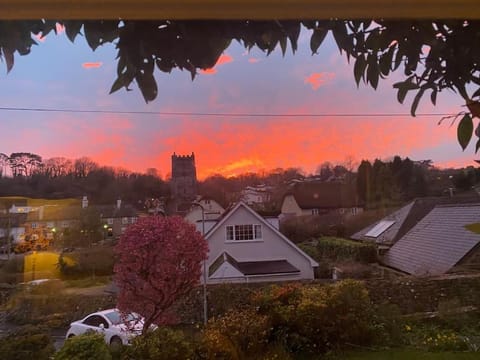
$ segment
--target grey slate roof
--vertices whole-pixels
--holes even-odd
[[[456,205],[476,203],[480,203],[480,196],[470,193],[463,195],[457,195],[453,197],[430,197],[418,198],[390,215],[352,235],[351,238],[355,240],[368,241],[374,241],[378,244],[393,244],[405,235],[438,205]],[[395,220],[395,224],[378,237],[373,239],[364,235],[382,220]]]
[[[388,266],[413,275],[438,275],[446,273],[473,249],[480,241],[480,234],[476,234],[467,230],[464,225],[480,222],[480,204],[463,204],[459,205],[438,205],[404,236],[394,244],[384,256],[383,263]]]
[[[413,201],[398,210],[378,221],[356,233],[350,237],[355,240],[366,241],[373,241],[379,244],[392,244],[396,238],[397,234],[401,227],[416,202]],[[367,237],[366,234],[378,224],[379,222],[385,220],[392,220],[396,222],[391,226],[384,232],[376,238]]]

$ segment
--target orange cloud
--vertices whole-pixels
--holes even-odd
[[[225,64],[232,62],[233,62],[233,57],[227,54],[222,54],[217,61],[216,65],[214,66],[217,66]]]
[[[104,64],[101,62],[84,62],[83,64],[82,62],[82,67],[86,69],[97,68],[101,67]]]
[[[233,61],[233,57],[227,54],[222,54],[217,61],[214,67],[200,70],[200,73],[209,75],[216,74],[217,72],[216,67],[222,65],[229,63]]]
[[[322,86],[329,82],[335,78],[335,74],[333,73],[323,72],[321,73],[313,73],[304,79],[304,83],[306,84],[310,84],[313,90],[316,90]]]
[[[248,61],[250,63],[256,63],[260,61],[260,59],[254,58],[249,58]]]
[[[209,68],[207,69],[202,69],[201,68],[200,73],[208,75],[216,74],[217,72],[218,71],[214,68]]]

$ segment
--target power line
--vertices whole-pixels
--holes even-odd
[[[0,107],[0,111],[34,112],[57,113],[76,113],[99,114],[140,115],[180,116],[189,116],[230,117],[394,117],[411,116],[411,113],[311,113],[313,114],[299,113],[290,114],[282,113],[221,113],[199,112],[174,112],[152,111],[131,111],[109,110],[91,110],[71,109],[49,108],[6,107]],[[453,116],[456,114],[446,113],[420,113],[415,115],[418,117],[430,117]]]

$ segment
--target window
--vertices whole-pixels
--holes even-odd
[[[246,225],[230,225],[226,227],[226,241],[240,241],[257,240],[262,239],[262,234],[261,225],[244,224]]]
[[[312,209],[311,211],[312,215],[318,215],[319,213],[319,209]]]
[[[127,217],[123,217],[122,219],[122,223],[123,225],[128,224],[128,218]]]
[[[35,223],[31,223],[31,227],[32,229],[36,229],[37,228],[37,224]]]
[[[109,225],[113,225],[113,218],[108,218],[107,221],[108,226]]]
[[[373,237],[375,238],[379,236],[383,233],[395,223],[395,221],[384,220],[382,221],[381,221],[366,233],[365,236],[369,237]]]
[[[102,324],[103,324],[105,328],[108,328],[109,326],[107,321],[102,316],[98,315],[94,315],[90,316],[82,322],[86,325],[94,327],[99,327],[101,323]]]
[[[67,221],[63,221],[65,222],[62,222],[62,227],[64,228],[68,228],[69,227],[69,223]]]
[[[136,217],[131,217],[131,219],[130,219],[132,224],[134,224],[136,221]]]

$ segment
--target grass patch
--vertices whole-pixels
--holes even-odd
[[[64,280],[64,283],[66,287],[71,288],[85,288],[104,285],[109,284],[111,281],[111,276],[97,276],[93,277],[90,277],[78,279]]]

